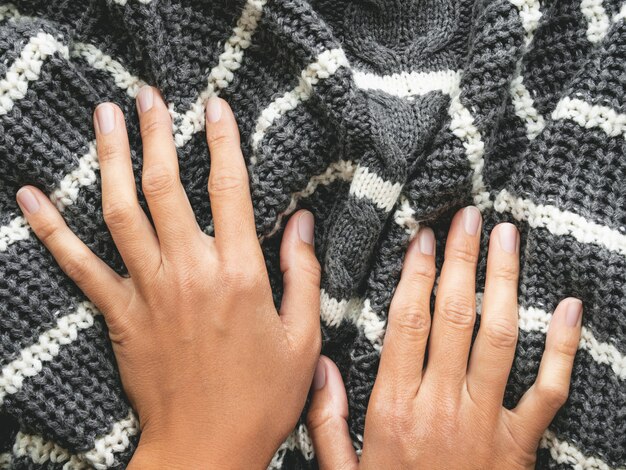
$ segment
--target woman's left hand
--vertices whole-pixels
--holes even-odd
[[[240,148],[238,128],[229,106],[222,99],[212,98],[207,105],[207,138],[211,156],[211,170],[208,185],[216,237],[207,236],[199,227],[179,177],[178,162],[168,108],[155,88],[143,87],[137,99],[143,146],[142,184],[154,226],[138,204],[124,117],[119,107],[109,103],[98,106],[94,116],[101,175],[104,218],[131,276],[121,277],[95,256],[69,228],[46,196],[34,187],[22,188],[16,197],[31,227],[65,271],[104,314],[124,388],[139,417],[142,430],[139,446],[128,468],[266,468],[273,455],[295,425],[306,400],[320,349],[319,301],[320,266],[314,255],[313,215],[303,210],[293,216],[287,225],[281,245],[281,267],[284,277],[284,294],[280,313],[275,310],[269,281],[255,227],[246,167]]]

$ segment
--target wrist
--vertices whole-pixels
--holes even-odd
[[[229,441],[227,445],[216,441],[215,436],[210,440],[206,430],[202,432],[196,432],[190,429],[173,432],[167,432],[163,428],[159,428],[158,432],[153,433],[148,430],[143,431],[136,451],[128,466],[128,470],[147,470],[168,468],[172,470],[205,469],[218,470],[259,469],[264,470],[272,456],[265,457],[266,452],[255,448],[254,445],[243,446]]]

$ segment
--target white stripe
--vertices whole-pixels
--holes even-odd
[[[340,160],[329,165],[325,171],[321,174],[313,176],[309,181],[306,187],[302,190],[292,194],[290,203],[286,209],[278,216],[274,227],[264,238],[269,238],[279,231],[284,218],[295,211],[298,201],[313,194],[320,185],[325,186],[329,185],[334,182],[339,180],[344,181],[352,181],[356,168],[356,164],[351,161]]]
[[[474,119],[470,112],[461,102],[460,98],[461,90],[458,88],[452,93],[450,105],[448,112],[451,118],[450,129],[454,135],[462,141],[465,149],[467,159],[473,172],[472,179],[472,191],[474,203],[481,211],[491,207],[492,203],[490,199],[490,195],[485,186],[482,174],[484,166],[484,143],[480,132],[474,123]]]
[[[122,6],[125,6],[128,2],[128,0],[113,0],[113,2]],[[148,4],[152,2],[152,0],[136,0],[140,3],[144,4]]]
[[[350,194],[358,198],[365,198],[370,200],[379,208],[387,212],[392,210],[401,192],[403,185],[399,183],[392,183],[383,179],[373,172],[370,172],[368,168],[359,166],[356,170],[350,189]]]
[[[540,447],[549,449],[552,459],[561,464],[566,464],[577,470],[626,470],[626,467],[622,466],[614,469],[597,457],[590,457],[586,456],[576,447],[572,444],[558,438],[553,431],[548,429],[544,433],[540,442]]]
[[[526,36],[525,40],[527,46],[531,43],[535,32],[538,27],[542,14],[540,10],[541,6],[539,0],[510,0],[511,3],[518,8],[522,26],[526,32]]]
[[[15,6],[12,4],[7,4],[5,5],[0,5],[0,21],[2,21],[6,18],[12,19],[13,18],[19,18],[22,16]]]
[[[28,223],[22,216],[17,216],[6,225],[0,227],[0,252],[3,252],[7,250],[9,245],[15,242],[29,238],[30,234]]]
[[[510,91],[516,115],[524,121],[526,128],[527,138],[532,141],[541,133],[545,126],[545,121],[534,106],[534,101],[523,82],[523,78],[521,71],[521,58],[516,67],[516,75],[511,82]],[[523,27],[526,32],[525,43],[527,49],[532,41],[542,15],[540,8],[540,4],[538,0],[510,0],[519,10],[520,19]]]
[[[13,460],[11,452],[5,452],[1,454],[0,455],[0,469],[4,470],[7,469],[7,470],[12,468],[12,462]],[[2,19],[0,16],[0,20]]]
[[[524,121],[526,128],[527,138],[532,141],[542,132],[545,127],[545,119],[537,110],[534,105],[534,101],[529,92],[523,83],[523,76],[517,75],[512,81],[510,87],[510,91],[516,115]]]
[[[552,115],[553,120],[570,119],[585,128],[599,128],[612,137],[622,136],[626,139],[626,114],[622,114],[607,106],[593,105],[582,100],[575,98],[565,97],[559,101]]]
[[[94,315],[97,315],[97,309],[89,302],[83,302],[77,306],[75,311],[58,319],[55,327],[42,333],[38,338],[37,342],[25,348],[20,352],[20,356],[4,366],[0,376],[0,406],[7,394],[14,394],[21,389],[24,379],[36,375],[42,370],[44,363],[50,361],[59,354],[61,346],[68,344],[76,340],[78,336],[78,331],[92,327],[94,323]]]
[[[93,68],[106,71],[112,76],[116,85],[120,88],[126,91],[131,98],[135,98],[140,88],[146,84],[144,81],[128,72],[121,63],[115,60],[110,56],[106,54],[96,47],[90,44],[82,43],[76,43],[72,45],[71,57],[81,57]]]
[[[589,41],[590,42],[595,44],[603,40],[609,30],[610,25],[610,21],[603,4],[603,0],[582,0],[580,5],[581,11],[588,23],[587,31],[586,34]]]
[[[625,3],[621,6],[620,10],[612,19],[613,22],[616,23],[626,18],[626,3]]]
[[[556,236],[568,235],[573,237],[581,243],[594,244],[626,256],[626,235],[618,231],[597,223],[590,221],[579,215],[568,211],[563,211],[554,206],[537,204],[530,200],[516,197],[503,189],[496,198],[494,206],[498,212],[510,212],[514,218],[520,221],[527,221],[530,226],[536,228],[544,228]]]
[[[139,423],[132,410],[127,417],[114,424],[112,430],[107,434],[96,439],[93,448],[89,451],[73,454],[64,448],[39,436],[19,432],[16,436],[12,451],[13,457],[27,457],[36,464],[43,465],[49,462],[60,464],[64,463],[63,469],[87,469],[92,468],[103,470],[115,464],[115,454],[125,451],[130,446],[130,437],[139,433]]]
[[[363,302],[363,306],[355,322],[358,328],[363,332],[365,336],[371,343],[377,351],[381,351],[387,323],[384,319],[380,318],[371,308],[371,304],[369,299],[365,299]]]
[[[15,101],[24,98],[28,89],[28,82],[36,80],[39,78],[42,65],[44,60],[49,57],[58,52],[64,57],[69,57],[68,47],[56,40],[51,34],[40,32],[36,36],[32,37],[22,50],[18,59],[10,66],[4,79],[0,80],[0,115],[6,114],[12,110]]]
[[[292,432],[283,444],[278,449],[268,467],[268,470],[277,470],[283,468],[283,463],[286,453],[288,450],[292,451],[296,449],[300,450],[303,457],[308,461],[312,460],[314,456],[314,448],[307,427],[303,424],[301,424]]]
[[[253,152],[256,152],[267,131],[273,124],[278,119],[289,111],[293,110],[300,104],[308,100],[312,96],[315,85],[324,80],[332,76],[342,67],[350,66],[342,49],[332,49],[320,53],[314,62],[307,66],[301,73],[298,85],[275,100],[267,107],[262,111],[257,121],[254,134],[252,136],[252,144]],[[254,154],[251,159],[252,164],[256,164],[256,157]]]
[[[616,347],[608,343],[598,341],[593,334],[593,332],[583,325],[579,345],[579,349],[586,350],[597,363],[609,365],[620,379],[626,379],[626,356],[619,351]],[[552,314],[538,308],[530,307],[527,308],[519,307],[519,328],[525,331],[534,331],[543,333],[547,333]]]
[[[417,95],[423,95],[433,91],[440,91],[449,95],[457,88],[460,78],[460,72],[449,70],[442,71],[424,72],[403,72],[382,76],[371,73],[355,71],[353,75],[356,85],[363,90],[379,90],[394,96],[403,97],[411,97]]]
[[[207,88],[203,91],[188,111],[183,116],[178,126],[179,132],[174,136],[177,147],[182,147],[191,139],[193,135],[203,130],[205,123],[205,103],[211,97],[218,94],[231,83],[234,78],[234,72],[241,67],[245,50],[251,45],[251,41],[260,21],[267,0],[247,0],[231,36],[225,43],[223,52],[219,57],[218,64],[210,71]]]
[[[356,321],[363,306],[363,302],[360,298],[355,298],[348,300],[343,299],[339,300],[333,298],[322,288],[320,299],[320,312],[321,320],[327,325],[333,327],[337,327],[347,318]]]
[[[415,218],[415,210],[411,207],[409,199],[401,195],[400,200],[400,206],[396,210],[393,217],[395,222],[400,226],[405,228],[406,232],[409,234],[411,241],[416,236],[420,228],[420,223]]]

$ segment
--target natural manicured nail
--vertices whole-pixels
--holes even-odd
[[[98,125],[99,132],[104,135],[108,134],[114,130],[115,126],[115,111],[113,106],[109,103],[101,103],[96,109],[96,117]]]
[[[464,209],[463,216],[464,227],[467,234],[472,236],[476,236],[480,227],[481,220],[481,216],[480,212],[475,206],[469,206]]]
[[[304,242],[310,245],[314,245],[314,218],[312,213],[308,211],[304,211],[299,217],[298,222],[298,231],[300,239]]]
[[[222,112],[222,107],[221,102],[219,98],[214,96],[209,99],[207,103],[206,114],[207,120],[211,123],[215,123],[221,120]]]
[[[571,299],[568,303],[566,313],[566,323],[568,327],[574,327],[578,326],[581,319],[582,311],[582,302],[578,299]]]
[[[434,255],[435,247],[435,239],[433,230],[429,228],[424,228],[420,230],[418,236],[419,248],[421,253],[425,255],[430,256]]]
[[[35,214],[39,210],[40,206],[39,202],[35,195],[30,189],[26,188],[21,188],[18,192],[16,197],[19,204],[23,211],[29,214]]]
[[[144,113],[148,111],[153,107],[154,101],[154,92],[151,86],[147,86],[142,87],[137,96],[137,101],[140,112]]]
[[[516,226],[509,223],[505,223],[500,225],[498,230],[499,234],[499,239],[501,248],[505,251],[509,253],[513,253],[517,252],[518,246],[518,232]]]
[[[319,390],[325,386],[326,380],[326,371],[324,361],[320,358],[318,361],[314,375],[313,380],[313,390]]]

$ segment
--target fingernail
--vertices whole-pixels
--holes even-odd
[[[298,231],[300,239],[304,242],[310,245],[314,245],[314,218],[312,212],[306,211],[300,215],[298,221]]]
[[[96,117],[98,125],[99,132],[104,135],[108,134],[114,130],[115,126],[115,111],[113,107],[110,103],[101,103],[96,109]]]
[[[582,302],[578,299],[573,299],[568,302],[566,313],[566,322],[567,326],[572,327],[577,327],[581,319],[582,309]]]
[[[469,206],[464,209],[463,215],[464,223],[465,230],[468,235],[476,236],[480,227],[481,217],[480,211],[476,207],[472,206]]]
[[[435,247],[435,242],[434,233],[432,229],[428,228],[422,228],[419,233],[418,238],[420,252],[425,255],[430,256],[434,255]]]
[[[517,252],[518,242],[518,232],[516,227],[513,224],[505,223],[500,225],[498,230],[499,234],[499,239],[501,248],[505,251],[511,253]]]
[[[153,107],[154,99],[154,92],[152,87],[146,85],[142,87],[137,96],[137,101],[140,112],[144,113],[148,111]]]
[[[31,214],[35,214],[39,210],[40,206],[39,202],[34,194],[29,188],[23,188],[18,191],[16,196],[18,202],[20,206],[26,213]]]
[[[221,118],[222,114],[222,107],[221,102],[219,98],[214,96],[208,100],[207,104],[206,113],[207,119],[210,123],[214,123],[218,122]]]
[[[326,380],[326,372],[324,363],[321,357],[318,361],[314,375],[313,380],[313,390],[319,390],[325,386]]]

